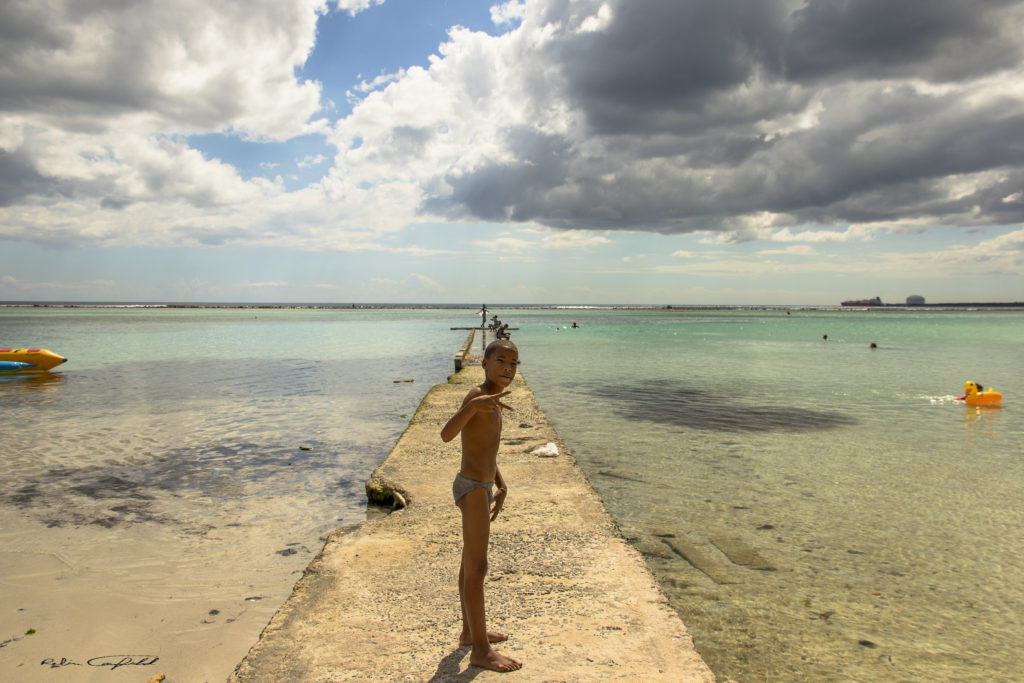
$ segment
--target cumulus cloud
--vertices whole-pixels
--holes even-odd
[[[383,4],[384,0],[337,0],[336,4],[337,9],[346,11],[351,15],[375,5]]]
[[[534,0],[501,5],[494,17],[516,16],[522,24],[499,38],[455,29],[428,70],[415,70],[366,100],[335,130],[340,154],[336,182],[357,174],[407,185],[425,212],[455,220],[530,221],[565,229],[642,229],[666,233],[720,231],[739,241],[762,238],[753,227],[811,231],[845,225],[872,225],[894,231],[907,224],[998,225],[1024,220],[1024,148],[1007,142],[1024,138],[1024,82],[1021,68],[1024,7],[1020,2],[947,0],[894,7],[884,0],[842,3],[831,0]]]
[[[446,288],[428,276],[418,273],[409,273],[402,281],[390,278],[371,278],[370,285],[376,296],[399,296],[412,290],[419,296],[428,296],[446,293]]]
[[[245,288],[285,288],[294,287],[293,283],[282,281],[267,281],[265,282],[243,282],[239,284],[240,287]]]
[[[182,0],[178,2],[103,0],[86,3],[67,0],[40,3],[29,0],[11,0],[0,9],[0,25],[7,26],[0,69],[0,106],[5,113],[17,112],[53,130],[95,133],[129,130],[140,132],[204,132],[233,128],[255,138],[285,139],[309,129],[309,120],[319,107],[319,85],[294,78],[293,70],[304,63],[313,46],[317,13],[327,9],[322,0],[279,2],[263,0],[238,4]],[[24,125],[21,132],[31,135],[35,126]]]
[[[1024,228],[1002,235],[981,242],[977,245],[958,251],[958,255],[963,256],[966,263],[995,265],[1001,273],[1015,275],[1019,275],[1024,264]]]
[[[494,5],[490,9],[490,15],[493,22],[498,25],[512,24],[522,20],[526,14],[526,2],[523,0],[509,0],[509,1]]]
[[[99,279],[85,281],[63,282],[41,281],[30,281],[20,280],[9,275],[0,276],[0,285],[13,292],[26,293],[33,293],[39,291],[46,291],[66,293],[71,292],[94,291],[113,291],[115,283],[109,280]]]
[[[163,244],[258,244],[309,248],[380,249],[381,236],[420,221],[512,222],[556,228],[544,247],[593,245],[613,230],[706,234],[712,241],[840,242],[938,226],[1008,225],[1024,222],[1024,123],[1024,4],[1019,0],[939,0],[894,5],[888,0],[513,0],[494,4],[491,14],[500,36],[453,27],[426,67],[412,65],[351,88],[365,93],[347,117],[328,123],[322,85],[300,75],[315,44],[318,17],[329,11],[356,13],[383,0],[253,0],[242,4],[107,0],[11,0],[0,7],[0,237],[80,243]],[[312,133],[324,134],[330,169],[305,188],[287,188],[279,178],[253,178],[188,146],[187,136],[218,132],[253,141],[283,141]],[[510,251],[540,247],[507,242]]]
[[[541,241],[545,248],[562,249],[574,249],[611,243],[611,240],[602,235],[590,233],[586,231],[581,231],[567,232],[563,231],[550,234]]]
[[[427,292],[432,293],[442,293],[446,290],[443,286],[428,276],[418,273],[410,273],[407,281],[413,284],[415,290],[421,293]]]
[[[813,247],[806,245],[792,245],[783,249],[769,249],[761,250],[760,254],[765,256],[786,255],[807,256],[815,254],[816,252]]]
[[[398,80],[404,75],[405,71],[404,69],[394,73],[381,74],[369,81],[363,80],[353,88],[358,92],[365,93],[379,89],[388,84]]]
[[[526,251],[530,251],[534,249],[538,246],[536,242],[508,236],[502,236],[491,240],[483,241],[476,241],[475,246],[489,251],[516,254]]]
[[[848,254],[820,253],[806,245],[793,245],[785,249],[767,249],[748,256],[731,253],[705,253],[701,258],[677,264],[656,265],[654,270],[661,273],[697,274],[710,277],[769,276],[782,273],[797,274],[842,274],[913,280],[930,280],[940,274],[944,277],[961,277],[982,276],[988,278],[1003,276],[1018,277],[1024,265],[1024,228],[970,245],[954,244],[944,248],[915,252],[872,253],[853,256]],[[691,256],[685,252],[677,252],[674,256]]]
[[[317,16],[329,8],[323,0],[257,1],[240,4],[223,3],[98,0],[94,2],[13,0],[0,6],[0,221],[0,237],[69,243],[172,243],[190,229],[246,234],[254,231],[248,206],[281,202],[281,187],[266,179],[244,180],[235,168],[216,159],[208,159],[184,141],[192,134],[226,132],[250,140],[282,141],[325,128],[326,122],[319,118],[321,85],[294,75],[313,49]],[[336,6],[354,11],[367,2],[344,2]]]
[[[296,164],[301,168],[305,168],[322,164],[326,159],[325,155],[320,154],[315,155],[308,155]]]

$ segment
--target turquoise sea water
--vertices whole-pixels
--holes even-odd
[[[1024,477],[1022,311],[742,311],[498,309],[520,347],[523,375],[624,532],[644,554],[711,667],[721,679],[780,681],[1017,680],[1021,660],[1015,644],[1024,639],[1024,515],[1020,508]],[[5,419],[0,507],[8,549],[37,535],[61,534],[65,555],[88,559],[100,537],[104,553],[138,551],[140,529],[160,538],[144,552],[171,556],[219,590],[233,582],[261,586],[280,603],[328,530],[364,519],[363,481],[389,451],[425,392],[451,372],[452,356],[467,334],[449,328],[476,324],[472,310],[0,308],[0,347],[43,346],[67,355],[71,361],[47,376],[0,376],[0,404]],[[954,402],[968,379],[996,386],[1005,396],[1002,408],[981,410]],[[149,584],[125,585],[116,586],[147,602]],[[235,551],[210,544],[224,538]]]
[[[313,499],[340,503],[338,514],[346,521],[359,520],[363,487],[365,474],[385,457],[427,388],[450,372],[451,358],[464,333],[450,331],[450,315],[440,311],[400,312],[335,310],[233,309],[12,309],[0,309],[0,347],[44,346],[67,356],[71,361],[46,375],[0,375],[0,402],[7,425],[2,445],[4,462],[13,476],[4,481],[6,498],[19,500],[24,510],[51,524],[100,523],[84,513],[82,496],[97,492],[146,495],[146,502],[109,516],[111,526],[144,518],[170,494],[175,507],[204,499],[293,495],[301,507]],[[230,477],[229,494],[221,487]]]
[[[0,308],[0,348],[44,346],[70,358],[52,373],[0,375],[0,464],[0,681],[140,680],[161,671],[181,681],[224,681],[281,604],[330,531],[366,520],[365,480],[389,452],[429,387],[444,380],[466,333],[451,331],[451,312],[422,311],[70,308]],[[106,669],[85,665],[119,653],[136,655],[153,666]],[[55,671],[44,662],[72,662]]]
[[[741,681],[1019,681],[1022,660],[1017,644],[1024,639],[1024,511],[1020,508],[1024,481],[1024,366],[1021,362],[1024,316],[1019,313],[898,311],[768,312],[573,311],[581,329],[551,329],[566,322],[566,313],[524,316],[520,341],[524,375],[560,434],[571,447],[624,533],[641,549],[716,675]],[[997,387],[1005,396],[1001,409],[968,407],[954,401],[968,379]]]

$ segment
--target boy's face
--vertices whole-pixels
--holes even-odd
[[[518,354],[515,350],[498,347],[489,358],[485,358],[482,363],[486,378],[489,383],[496,385],[499,389],[503,389],[509,385],[515,376],[519,361]]]

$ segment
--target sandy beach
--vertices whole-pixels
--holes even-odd
[[[238,584],[231,558],[278,542],[267,529],[231,530],[194,538],[188,558],[166,556],[166,547],[179,547],[180,539],[142,525],[115,530],[91,527],[73,529],[45,528],[4,533],[5,548],[0,554],[0,609],[6,617],[0,652],[0,679],[11,682],[62,681],[144,681],[159,673],[166,673],[169,680],[189,683],[223,681],[288,593],[289,575],[298,576],[304,563],[318,548],[270,561],[261,569],[250,571],[246,583]],[[95,543],[109,549],[105,555],[77,553],[83,533],[92,533]],[[67,538],[70,533],[77,535],[74,544]]]
[[[523,670],[510,674],[494,674],[468,665],[469,648],[456,646],[460,620],[456,582],[460,549],[460,520],[449,489],[459,461],[457,441],[445,445],[437,434],[468,389],[484,379],[480,367],[468,367],[428,393],[392,453],[371,477],[367,488],[398,492],[408,506],[356,530],[335,532],[230,680],[239,683],[254,681],[452,681],[503,676],[518,680],[594,681],[616,679],[712,682],[714,676],[694,650],[685,626],[668,604],[639,554],[626,543],[577,465],[547,421],[526,384],[517,377],[508,400],[516,411],[506,418],[499,461],[510,491],[500,520],[493,525],[487,591],[489,627],[511,634],[500,649],[524,662]],[[559,454],[549,458],[533,452],[553,442]]]

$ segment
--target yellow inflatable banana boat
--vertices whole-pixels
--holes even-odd
[[[0,349],[0,361],[6,369],[31,370],[49,370],[67,361],[66,358],[46,349]]]

